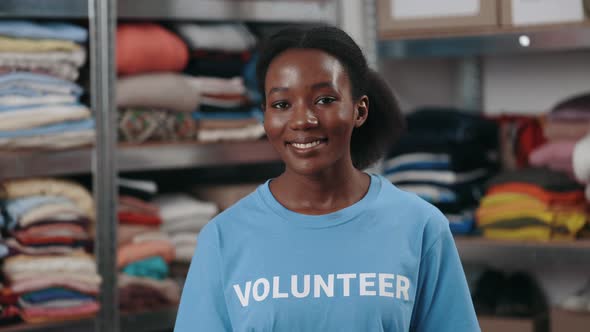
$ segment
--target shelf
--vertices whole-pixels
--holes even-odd
[[[507,260],[536,260],[540,262],[549,261],[548,259],[556,259],[562,262],[568,260],[575,262],[586,260],[590,260],[590,239],[571,241],[556,241],[542,242],[526,241],[492,240],[479,237],[459,236],[455,236],[455,242],[462,260],[467,261],[477,261],[483,258]]]
[[[32,324],[26,323],[20,323],[12,325],[0,326],[0,332],[69,332],[90,331],[94,330],[95,323],[95,319],[86,319],[82,320],[77,320],[57,322]]]
[[[118,170],[123,171],[136,171],[186,168],[264,163],[279,161],[279,157],[271,145],[265,140],[259,141],[218,143],[208,144],[191,143],[173,144],[156,144],[133,146],[134,145],[120,146],[117,152],[118,156]]]
[[[311,1],[307,0],[287,1],[256,0],[141,0],[141,6],[137,0],[119,0],[117,10],[119,18],[195,20],[210,21],[230,20],[265,22],[289,22],[293,23],[316,22],[335,22],[336,13],[334,1],[322,0]],[[87,0],[1,0],[0,5],[0,17],[68,18],[88,18]]]
[[[444,33],[437,32],[423,33],[408,33],[395,36],[379,42],[378,50],[380,58],[400,59],[405,58],[452,57],[482,55],[509,54],[516,54],[549,51],[579,50],[590,49],[590,24],[586,23],[520,28],[496,28],[448,31]]]
[[[117,151],[119,171],[136,171],[187,168],[279,162],[278,155],[267,141],[259,141],[216,143],[207,144],[193,143],[135,145],[121,145]],[[92,169],[93,148],[79,149],[53,152],[49,151],[37,152],[33,151],[23,152],[0,152],[0,179],[21,177],[71,175],[90,173]]]
[[[91,148],[76,149],[60,151],[46,151],[0,152],[0,180],[6,178],[13,178],[29,176],[48,176],[89,173],[91,169],[91,163],[93,151]]]
[[[176,308],[169,308],[151,312],[128,314],[121,314],[121,319],[120,330],[127,332],[156,332],[171,331],[174,326],[177,312]]]

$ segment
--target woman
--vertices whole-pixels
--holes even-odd
[[[403,192],[378,175],[367,174],[362,170],[378,159],[402,129],[402,119],[394,98],[386,84],[368,67],[360,49],[349,36],[337,28],[319,27],[309,29],[289,28],[274,35],[261,55],[257,70],[265,115],[264,125],[268,138],[285,163],[285,171],[219,215],[202,230],[182,295],[175,331],[479,331],[478,325],[463,272],[447,221],[439,211],[413,194]]]

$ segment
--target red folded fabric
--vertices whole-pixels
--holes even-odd
[[[512,182],[491,186],[487,191],[487,195],[503,193],[520,193],[535,197],[542,202],[548,205],[563,205],[578,206],[584,202],[584,191],[556,192],[548,191],[538,186],[526,183]]]
[[[119,222],[125,224],[148,225],[159,225],[163,222],[159,216],[138,213],[126,211],[119,211],[118,214]]]
[[[187,64],[189,59],[189,52],[185,43],[177,36],[171,32],[156,24],[150,23],[136,23],[132,24],[120,24],[117,29],[117,41],[116,45],[117,67],[117,72],[122,75],[136,74],[150,72],[177,71],[182,71]]]

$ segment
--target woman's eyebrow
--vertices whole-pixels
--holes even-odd
[[[311,87],[312,90],[323,88],[330,88],[336,90],[336,88],[333,83],[329,81],[324,81],[326,82],[321,82],[313,84]]]
[[[268,94],[269,95],[273,94],[274,93],[285,91],[289,90],[288,89],[287,87],[275,87],[271,88]]]

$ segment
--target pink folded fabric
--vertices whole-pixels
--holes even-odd
[[[58,320],[79,319],[84,317],[91,316],[98,312],[100,305],[95,301],[90,301],[79,306],[63,308],[45,308],[37,307],[26,308],[21,310],[21,317],[28,322],[44,322]]]
[[[534,150],[529,156],[529,161],[531,165],[539,167],[547,167],[554,170],[566,172],[573,175],[573,153],[576,141],[571,141],[556,141],[547,143]]]
[[[152,241],[126,244],[120,247],[117,254],[117,265],[119,269],[133,262],[144,259],[149,257],[158,256],[162,257],[168,263],[174,259],[175,255],[175,250],[173,245],[169,241],[157,240]]]

